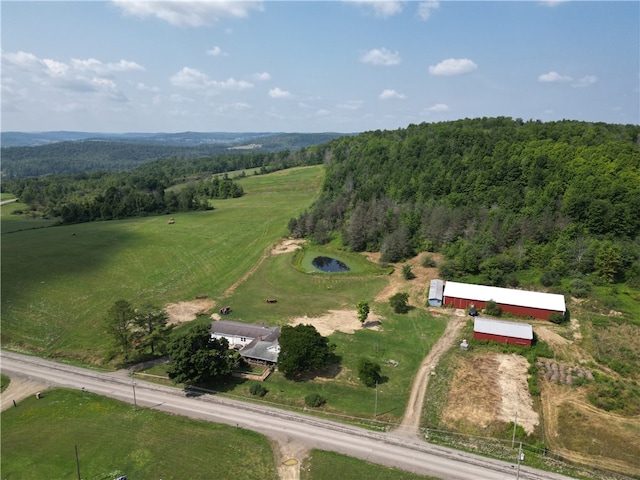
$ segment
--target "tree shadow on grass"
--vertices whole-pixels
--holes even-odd
[[[301,372],[287,379],[296,382],[305,382],[314,380],[318,378],[329,379],[335,379],[341,372],[343,368],[341,364],[342,357],[334,355],[331,363],[322,368]]]
[[[204,384],[184,386],[185,395],[189,397],[197,397],[208,394],[228,393],[233,391],[247,382],[246,379],[233,376],[226,377],[215,382],[211,382]]]

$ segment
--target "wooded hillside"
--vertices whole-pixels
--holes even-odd
[[[17,178],[86,173],[97,171],[124,171],[133,169],[143,164],[161,159],[190,159],[235,154],[236,157],[244,153],[255,153],[263,155],[287,150],[294,151],[315,145],[325,143],[342,135],[337,133],[320,133],[310,134],[292,133],[234,134],[212,133],[152,134],[104,135],[91,138],[92,134],[77,132],[50,132],[38,135],[3,132],[2,137],[2,175],[6,178]],[[49,144],[33,146],[7,146],[18,141],[39,141],[42,137],[49,140]],[[56,141],[56,138],[68,138],[78,138],[77,141]],[[251,148],[244,149],[248,144],[252,144]]]
[[[585,286],[584,275],[595,274],[599,282],[634,281],[640,285],[640,170],[640,127],[636,125],[617,125],[568,121],[546,123],[499,117],[416,125],[393,131],[375,131],[335,140],[324,146],[326,177],[321,196],[311,209],[289,223],[293,236],[309,237],[323,244],[338,232],[344,244],[356,251],[381,251],[383,260],[398,261],[412,256],[421,249],[444,252],[450,261],[440,267],[444,278],[481,274],[489,284],[516,285],[515,271],[532,267],[546,272],[542,281],[548,286],[558,283],[561,277],[570,276],[576,280],[575,295]]]

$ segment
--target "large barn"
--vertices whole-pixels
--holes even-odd
[[[447,281],[444,288],[444,305],[464,309],[474,306],[477,310],[485,308],[487,302],[492,300],[498,304],[503,312],[507,312],[519,317],[530,317],[547,320],[552,313],[559,313],[564,315],[566,311],[565,300],[563,295],[488,286]]]
[[[488,340],[513,345],[531,346],[533,341],[533,330],[530,324],[498,320],[476,317],[474,320],[474,339],[479,340]]]

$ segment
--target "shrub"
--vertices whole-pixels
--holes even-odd
[[[571,281],[570,286],[570,292],[573,297],[580,298],[585,298],[589,295],[591,288],[589,283],[580,278],[576,278]]]
[[[268,393],[268,389],[264,387],[261,383],[256,383],[252,384],[249,390],[252,395],[256,396],[263,397]]]
[[[394,310],[395,313],[407,313],[409,310],[408,301],[409,295],[405,292],[399,292],[394,295],[389,299],[390,305]]]
[[[433,268],[437,266],[437,264],[435,260],[432,255],[425,255],[422,260],[421,263],[422,267],[427,268]]]
[[[555,312],[551,313],[548,320],[553,323],[556,324],[560,324],[564,322],[565,320],[565,315],[559,312]]]
[[[404,279],[407,280],[411,280],[415,278],[416,277],[412,270],[411,266],[409,265],[404,265],[402,269],[402,274]]]
[[[310,394],[305,397],[305,404],[310,407],[317,408],[325,404],[326,403],[326,399],[319,394],[317,393],[312,393],[314,394]]]
[[[488,315],[496,316],[500,316],[502,312],[501,308],[500,307],[495,301],[491,300],[488,300],[485,305],[484,312]]]
[[[555,272],[551,271],[547,271],[541,276],[540,281],[541,284],[546,287],[555,286],[559,285],[561,280],[560,276]]]

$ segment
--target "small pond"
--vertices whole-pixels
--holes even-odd
[[[312,265],[316,268],[324,272],[334,273],[343,272],[347,272],[350,270],[348,266],[342,262],[334,258],[323,256],[317,256],[312,261]]]

